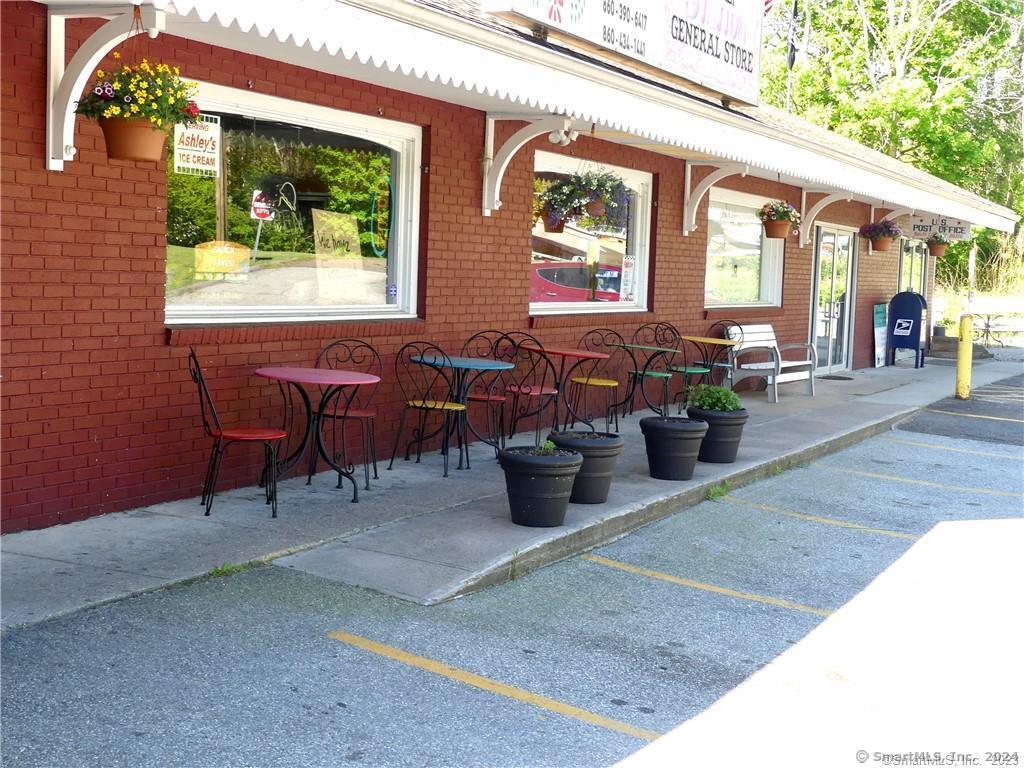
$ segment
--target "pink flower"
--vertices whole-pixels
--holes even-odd
[[[186,107],[186,111],[187,115],[191,118],[195,118],[199,116],[200,110],[197,104],[193,101],[189,101]]]

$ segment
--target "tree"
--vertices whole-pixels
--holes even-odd
[[[1020,0],[795,0],[795,15],[782,5],[767,19],[763,63],[762,100],[789,111],[1024,214],[1024,2]],[[791,38],[798,53],[791,71],[787,64]],[[960,258],[962,246],[949,249],[950,259]]]

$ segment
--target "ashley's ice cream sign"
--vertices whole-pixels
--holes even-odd
[[[683,78],[740,101],[757,104],[759,88],[759,58],[764,2],[760,0],[489,0],[484,6],[490,13],[519,16]]]

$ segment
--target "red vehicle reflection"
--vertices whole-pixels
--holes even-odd
[[[596,289],[592,292],[590,287],[589,266],[586,262],[548,261],[542,261],[531,264],[530,302],[582,302],[591,301],[618,302],[620,298],[619,289],[621,278],[621,266],[602,263],[598,264]]]

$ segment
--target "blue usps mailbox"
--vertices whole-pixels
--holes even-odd
[[[924,366],[924,347],[925,339],[923,335],[924,313],[927,307],[926,301],[922,295],[910,290],[896,294],[890,301],[887,341],[889,364],[895,364],[895,352],[896,348],[911,349],[915,351],[915,368]]]

